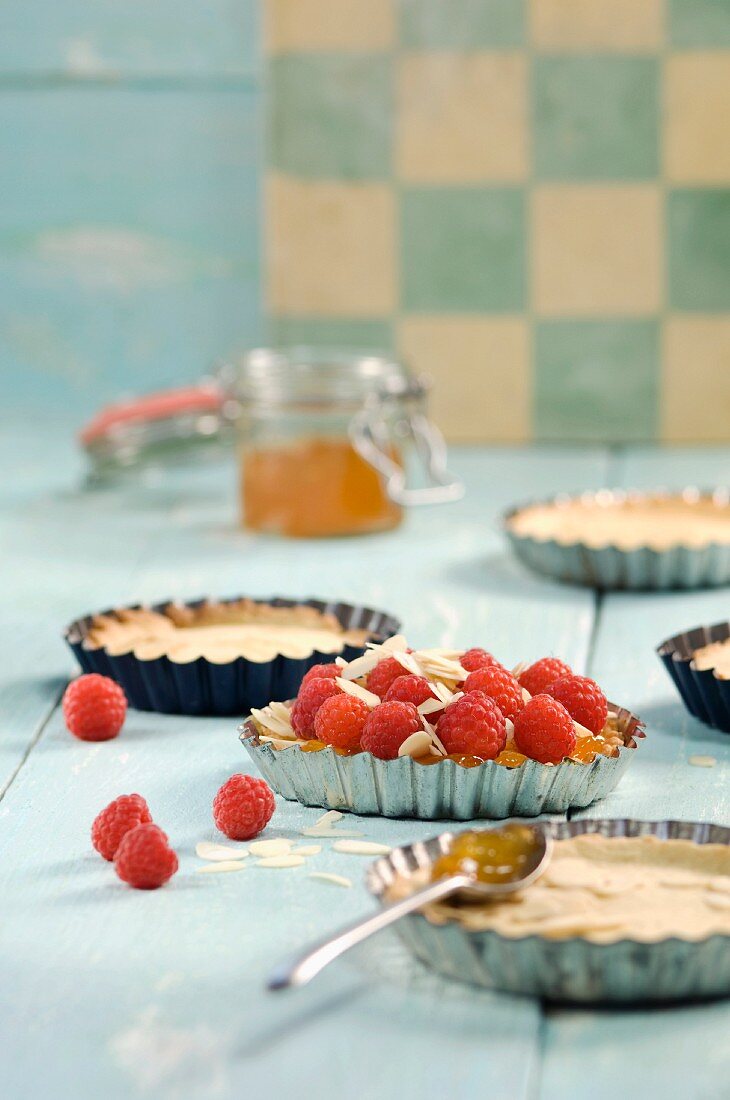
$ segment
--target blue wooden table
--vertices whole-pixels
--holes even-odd
[[[212,467],[110,492],[83,492],[68,425],[15,423],[0,433],[0,564],[3,592],[0,640],[0,932],[2,1095],[10,1100],[272,1096],[398,1100],[425,1098],[521,1100],[611,1099],[626,1094],[669,1100],[721,1100],[730,1092],[729,1010],[725,1004],[634,1012],[546,1011],[530,1000],[488,994],[443,981],[412,960],[392,934],[384,934],[295,995],[266,994],[264,978],[281,956],[366,911],[371,905],[362,884],[366,859],[332,852],[327,844],[307,868],[277,872],[254,867],[233,875],[197,875],[196,842],[214,838],[211,799],[228,774],[251,768],[230,720],[195,720],[132,712],[119,739],[99,746],[76,742],[64,729],[58,701],[73,664],[59,637],[64,622],[84,611],[134,600],[243,593],[336,596],[394,610],[415,644],[483,644],[509,663],[554,652],[598,679],[609,695],[644,716],[649,732],[619,790],[586,814],[730,821],[730,740],[687,717],[653,651],[657,641],[677,630],[730,615],[729,591],[605,596],[536,579],[509,556],[496,521],[505,505],[536,494],[593,487],[730,483],[730,452],[537,448],[456,451],[452,462],[469,490],[461,504],[411,515],[401,531],[365,540],[284,543],[237,531],[233,469]],[[91,849],[88,830],[95,813],[118,793],[142,792],[180,855],[180,872],[167,888],[150,894],[127,889]],[[357,827],[370,839],[398,844],[437,832],[435,824],[362,818]],[[267,836],[294,836],[319,813],[281,801]],[[306,877],[314,867],[352,877],[354,889],[340,889]],[[712,769],[689,765],[695,753],[717,758]]]

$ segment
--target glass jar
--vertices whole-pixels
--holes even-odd
[[[382,356],[351,352],[296,348],[283,350],[255,349],[233,366],[233,388],[239,403],[240,481],[242,520],[247,527],[259,531],[297,537],[352,535],[387,530],[400,524],[404,505],[452,501],[462,496],[463,488],[446,470],[444,440],[426,415],[426,386],[400,363]],[[406,466],[411,448],[418,455],[426,470],[428,485],[416,489],[406,487]]]

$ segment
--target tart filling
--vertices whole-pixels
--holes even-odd
[[[699,547],[714,544],[730,544],[730,503],[709,496],[665,495],[618,498],[609,493],[529,506],[517,512],[507,520],[507,526],[514,534],[542,541],[556,540],[561,546],[579,543],[594,548],[609,546],[628,551],[646,547],[662,552],[676,546]]]
[[[730,935],[730,847],[722,844],[696,844],[686,840],[662,840],[654,836],[607,838],[594,833],[555,842],[552,860],[542,877],[523,890],[488,903],[451,900],[428,906],[423,913],[433,923],[457,922],[469,931],[494,931],[510,939],[535,935],[554,940],[581,937],[596,943],[612,943],[626,938],[649,944],[672,937],[696,941],[715,935]],[[432,875],[427,867],[407,876],[398,876],[385,893],[388,901],[401,899],[427,883]]]
[[[694,651],[692,662],[695,668],[700,671],[707,670],[713,670],[717,679],[730,680],[730,637],[721,642],[714,642]]]
[[[276,751],[299,747],[304,754],[331,749],[339,756],[352,756],[367,752],[388,761],[407,755],[423,767],[449,760],[467,769],[490,762],[509,769],[519,768],[530,759],[546,767],[561,765],[589,766],[601,757],[616,758],[622,749],[636,747],[633,735],[644,736],[637,719],[628,733],[596,683],[573,675],[567,664],[548,657],[530,666],[522,664],[509,671],[484,650],[410,649],[400,634],[382,643],[367,643],[366,652],[349,663],[338,657],[331,666],[320,666],[308,674],[295,701],[276,701],[250,713],[259,739]],[[559,717],[561,738],[549,757],[541,751],[552,734],[549,726],[525,732],[524,717],[535,706],[546,709],[548,723]],[[386,731],[372,735],[371,720],[385,714]],[[590,718],[580,711],[588,690]],[[549,671],[542,687],[538,677],[557,664],[561,670]],[[532,684],[534,696],[523,684]],[[348,704],[340,696],[351,696]],[[579,719],[592,724],[588,729]]]
[[[277,607],[244,599],[230,603],[207,603],[196,607],[169,605],[163,613],[145,609],[126,609],[95,617],[84,643],[86,649],[104,649],[111,657],[131,653],[139,659],[150,660],[165,656],[177,663],[185,663],[203,658],[218,665],[240,658],[255,662],[268,662],[280,655],[288,658],[303,659],[315,652],[338,655],[348,646],[362,647],[370,634],[365,629],[344,630],[335,617],[308,606]]]

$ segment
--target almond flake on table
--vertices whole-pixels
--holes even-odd
[[[692,766],[707,768],[714,767],[717,761],[714,757],[707,755],[693,755],[688,758],[688,763]]]
[[[343,813],[337,810],[329,810],[324,814],[315,822],[315,826],[324,828],[343,819],[344,815]]]
[[[306,857],[317,855],[322,851],[322,845],[298,845],[293,849],[292,854],[300,855]]]
[[[390,846],[375,842],[354,840],[338,840],[333,845],[333,850],[343,854],[366,855],[384,855],[388,854],[393,850]]]
[[[360,831],[342,830],[327,828],[322,828],[315,826],[301,829],[301,835],[310,838],[325,839],[345,837],[359,837],[363,835]]]
[[[280,855],[270,856],[256,860],[255,865],[260,867],[271,868],[291,868],[301,866],[305,863],[305,858],[300,855],[289,854],[285,855]]]
[[[225,860],[227,861],[213,862],[209,863],[203,866],[197,867],[195,873],[200,874],[212,874],[239,871],[247,868],[247,861],[237,860]]]
[[[201,841],[196,844],[195,852],[199,858],[210,861],[228,861],[233,857],[240,859],[245,858],[248,854],[248,849],[243,847],[239,848],[228,845],[213,843],[206,841]]]
[[[261,856],[263,857],[284,855],[290,853],[293,844],[293,840],[282,838],[274,838],[254,842],[250,844],[250,851],[252,855]]]
[[[380,697],[353,681],[339,677],[334,680],[342,691],[360,700],[372,709],[381,703]]]
[[[307,877],[320,880],[329,883],[343,887],[348,888],[352,887],[353,883],[349,878],[328,872],[310,872]]]

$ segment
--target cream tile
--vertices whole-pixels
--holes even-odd
[[[398,326],[397,339],[400,353],[413,370],[427,374],[433,382],[432,409],[434,419],[452,442],[524,441],[530,434],[531,376],[528,326],[524,318],[513,316],[495,317],[412,315],[402,319]]]
[[[527,68],[525,55],[515,53],[445,53],[427,52],[403,56],[398,65],[395,161],[400,178],[409,183],[445,184],[490,181],[520,181],[526,178],[528,158],[527,115]]]
[[[681,184],[714,184],[730,182],[730,51],[675,53],[666,61],[665,76],[666,99],[665,132],[665,171],[670,182]]]
[[[586,316],[609,315],[638,316],[650,314],[660,307],[662,292],[662,226],[660,190],[654,185],[587,186],[565,185],[536,187],[533,197],[532,216],[532,292],[535,311],[542,316]]]
[[[727,441],[730,418],[730,315],[674,315],[667,320],[664,331],[661,412],[662,439],[669,442]]]
[[[587,50],[598,52],[641,52],[658,49],[663,42],[664,0],[530,0],[530,22],[532,42],[537,48],[546,52],[579,52]]]
[[[271,54],[333,50],[350,51],[380,51],[389,49],[395,41],[395,16],[393,0],[287,0],[265,0],[264,8],[265,40],[267,51]]]
[[[395,309],[396,283],[395,199],[387,185],[297,181],[283,176],[272,175],[266,185],[267,296],[270,307],[277,313],[285,315],[376,317],[390,314]]]

